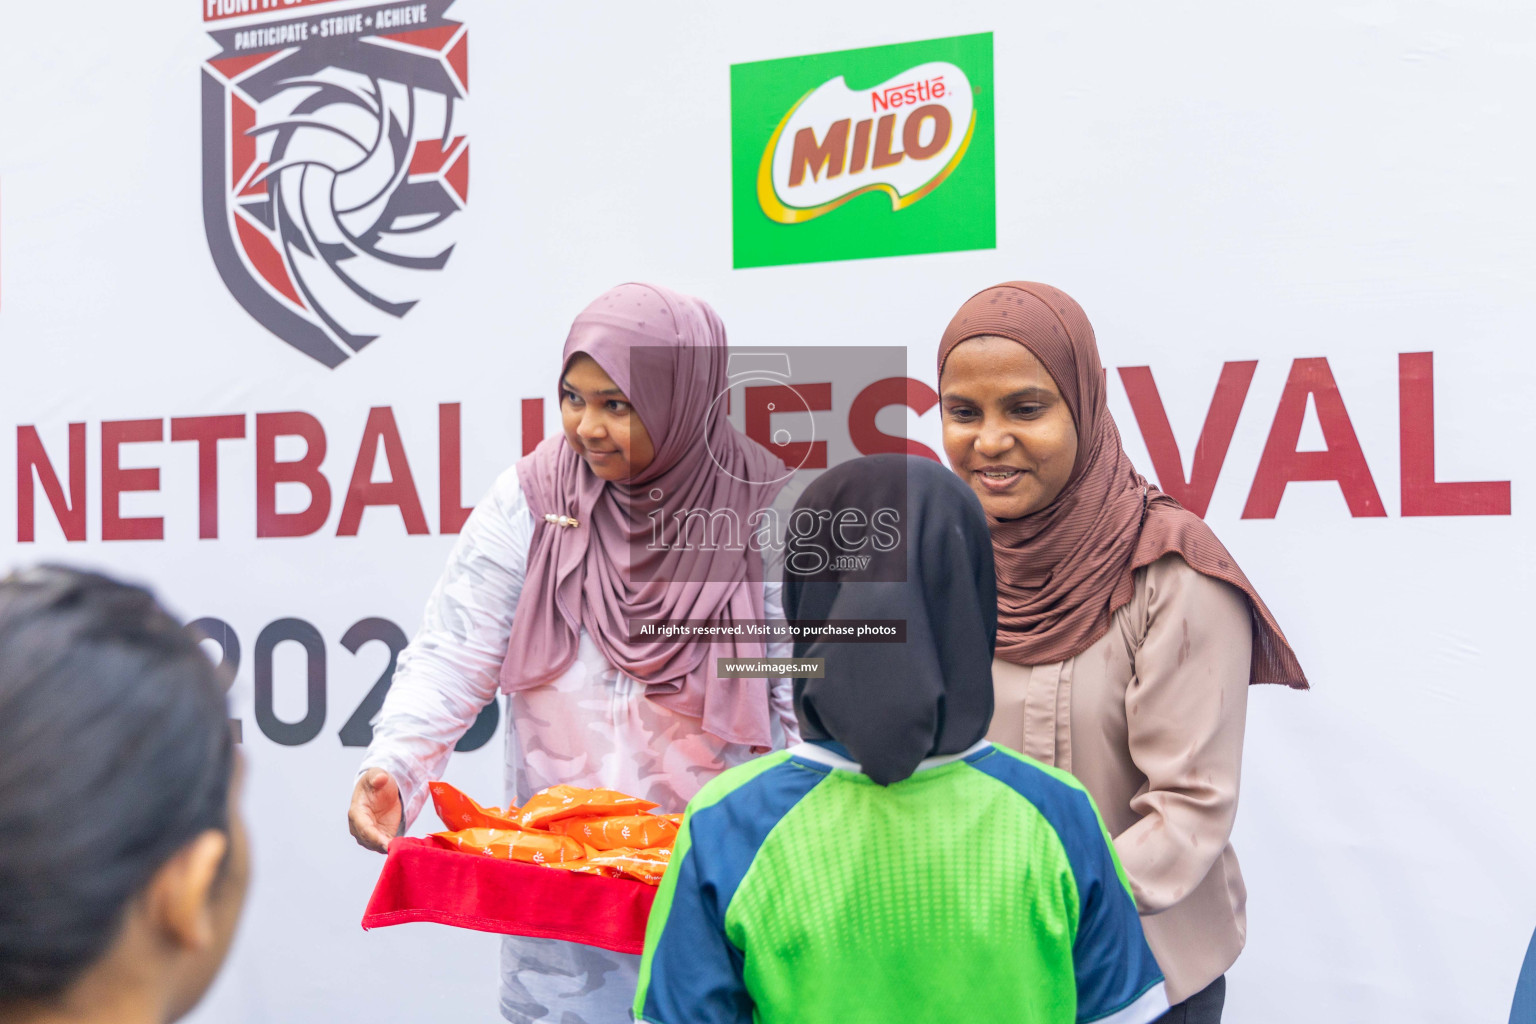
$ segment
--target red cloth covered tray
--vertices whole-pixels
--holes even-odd
[[[642,953],[648,915],[658,889],[637,881],[596,876],[456,851],[424,838],[399,837],[391,841],[387,858],[361,923],[364,929],[414,922],[432,922],[488,932],[565,940],[632,954]]]

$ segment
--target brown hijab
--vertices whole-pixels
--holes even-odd
[[[1004,337],[1023,345],[1047,368],[1067,404],[1078,432],[1078,449],[1072,472],[1061,494],[1046,508],[1016,520],[989,519],[996,565],[999,608],[996,656],[1021,665],[1052,664],[1078,655],[1107,633],[1113,612],[1132,599],[1134,571],[1174,552],[1200,573],[1236,587],[1248,598],[1253,624],[1252,683],[1281,683],[1300,689],[1310,688],[1297,660],[1273,617],[1240,568],[1206,524],[1138,474],[1123,451],[1119,433],[1106,405],[1105,380],[1092,327],[1078,303],[1053,286],[1029,282],[1009,282],[980,291],[963,305],[944,333],[937,357],[940,378],[949,355],[960,342],[983,335]]]

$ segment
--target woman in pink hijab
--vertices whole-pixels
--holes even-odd
[[[995,710],[988,739],[1073,773],[1087,787],[1105,820],[1131,884],[1147,940],[1166,976],[1170,1024],[1214,1024],[1221,1019],[1226,971],[1242,949],[1246,934],[1245,887],[1229,837],[1236,813],[1247,690],[1250,683],[1280,683],[1305,690],[1307,682],[1294,654],[1256,590],[1206,524],[1140,476],[1128,460],[1105,401],[1105,384],[1092,327],[1076,301],[1050,285],[1013,281],[978,292],[960,308],[941,339],[938,365],[944,444],[951,467],[978,495],[991,525],[999,602],[994,682]]]
[[[625,283],[599,298],[576,318],[566,342],[558,385],[563,429],[503,474],[467,522],[416,636],[402,655],[353,796],[348,823],[360,844],[380,851],[415,818],[456,743],[498,689],[508,695],[506,799],[518,806],[542,788],[558,784],[618,789],[679,812],[703,784],[723,770],[798,739],[788,680],[717,679],[716,658],[787,654],[747,640],[708,644],[631,638],[630,620],[742,621],[781,618],[779,585],[766,583],[762,555],[745,544],[698,545],[700,521],[688,511],[733,517],[747,535],[753,513],[773,505],[788,473],[781,461],[737,432],[726,419],[727,355],[724,326],[707,303],[657,286]],[[624,1021],[635,992],[639,957],[553,940],[508,936],[503,941],[501,1012],[509,1022]]]

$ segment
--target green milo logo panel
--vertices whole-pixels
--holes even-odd
[[[731,75],[734,266],[738,268],[995,247],[996,238],[992,33],[964,36],[733,65]]]

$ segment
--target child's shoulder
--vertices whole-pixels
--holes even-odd
[[[971,767],[1007,786],[1036,807],[1056,824],[1063,824],[1067,821],[1093,821],[1099,818],[1096,806],[1084,785],[1068,772],[995,744],[979,756],[967,759]]]
[[[987,753],[999,755],[1017,765],[1013,770],[1024,775],[1030,775],[1036,772],[1069,788],[1086,793],[1086,789],[1080,781],[1068,772],[1054,766],[1046,764],[1024,754],[994,743]]]
[[[792,754],[786,750],[779,750],[727,769],[705,784],[688,804],[688,812],[694,813],[720,802],[766,773],[789,762]]]

